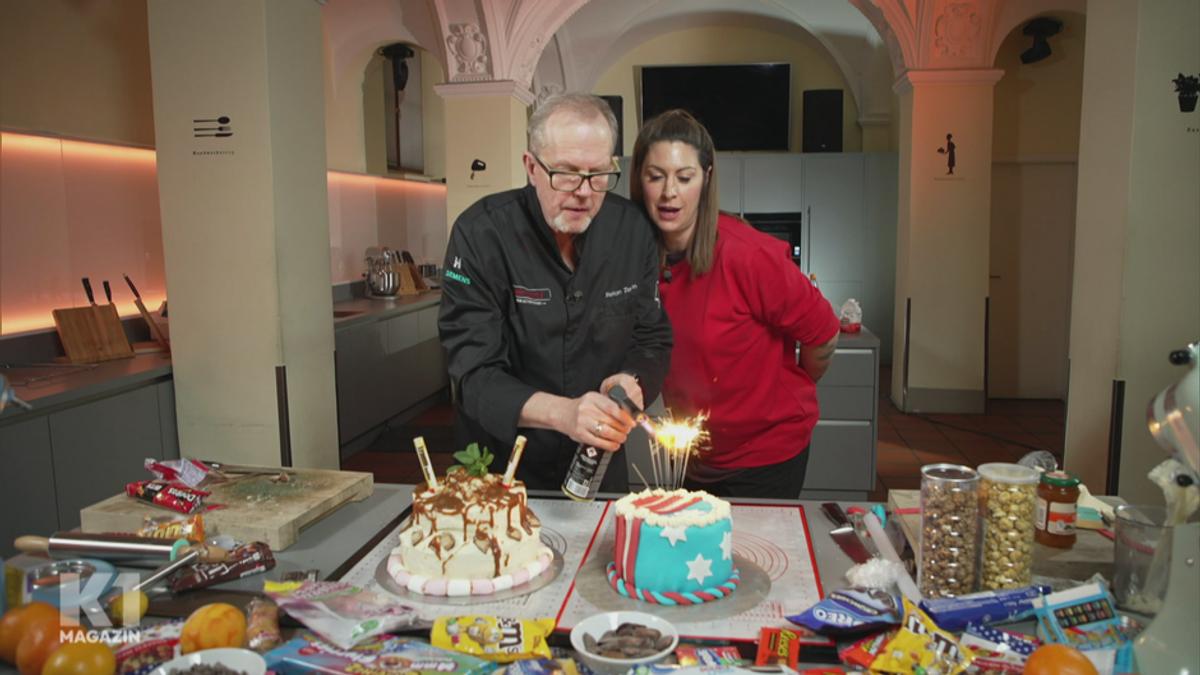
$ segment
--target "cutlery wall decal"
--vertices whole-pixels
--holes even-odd
[[[232,127],[230,124],[232,118],[225,116],[211,119],[193,119],[193,127],[194,137],[228,137],[233,135]],[[215,127],[203,125],[215,124],[220,125]],[[200,133],[202,132],[216,132],[214,133]]]

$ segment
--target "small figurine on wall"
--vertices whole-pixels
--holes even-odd
[[[947,155],[948,169],[947,175],[953,175],[956,162],[956,146],[952,139],[952,134],[946,134],[946,146],[938,148],[937,153]]]

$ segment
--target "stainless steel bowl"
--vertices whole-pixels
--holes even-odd
[[[367,287],[370,294],[378,296],[392,296],[399,293],[401,284],[399,273],[392,271],[367,271]]]

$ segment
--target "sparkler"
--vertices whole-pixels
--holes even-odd
[[[700,447],[709,436],[702,426],[706,418],[702,415],[693,418],[677,421],[668,417],[657,424],[654,432],[650,433],[651,465],[656,487],[667,489],[681,489],[687,473],[687,466],[691,456],[698,453]]]

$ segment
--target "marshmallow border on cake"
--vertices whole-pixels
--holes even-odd
[[[387,571],[396,583],[408,591],[424,595],[436,596],[459,597],[477,595],[489,595],[514,588],[533,580],[550,569],[554,558],[554,552],[543,544],[536,559],[512,573],[488,579],[434,579],[410,573],[403,565],[398,547],[388,556]]]

